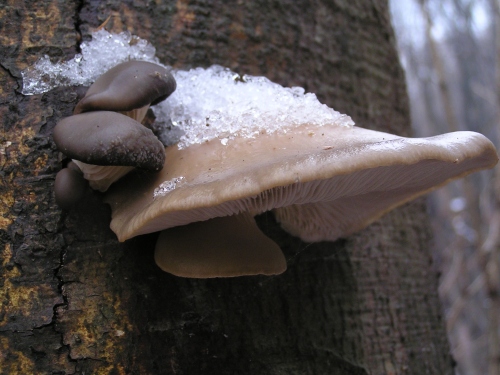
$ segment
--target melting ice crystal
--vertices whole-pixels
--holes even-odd
[[[350,126],[354,124],[350,117],[339,113],[319,102],[315,94],[307,93],[300,87],[286,88],[272,82],[265,77],[241,76],[221,66],[213,66],[206,69],[198,68],[187,71],[179,70],[172,71],[177,83],[177,89],[167,100],[153,107],[158,122],[168,124],[176,130],[181,127],[183,133],[178,143],[179,149],[214,139],[219,139],[224,146],[235,137],[255,137],[261,133],[286,132],[295,127],[304,124],[336,126]],[[46,56],[40,60],[32,67],[22,72],[23,78],[23,94],[29,95],[42,93],[59,86],[68,85],[90,85],[96,78],[115,65],[128,60],[140,60],[159,63],[155,55],[155,48],[145,40],[133,36],[128,33],[112,34],[103,30],[92,33],[92,40],[81,45],[82,52],[70,61],[54,63]]]
[[[157,198],[159,196],[164,196],[184,182],[185,178],[182,176],[173,179],[162,182],[157,188],[156,187],[153,194],[153,198]]]

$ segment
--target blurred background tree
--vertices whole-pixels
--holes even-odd
[[[498,147],[500,143],[500,95],[500,24],[498,0],[391,0],[391,8],[401,61],[405,70],[411,105],[411,113],[415,136],[423,137],[456,130],[471,130],[486,134]],[[430,195],[429,202],[435,234],[434,259],[441,274],[439,291],[445,310],[448,332],[453,354],[458,364],[456,371],[460,374],[500,374],[500,294],[500,176],[498,165],[496,170],[483,172],[449,185]]]

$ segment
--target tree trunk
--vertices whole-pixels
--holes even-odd
[[[89,193],[85,202],[70,212],[61,211],[54,202],[53,179],[64,161],[50,137],[56,121],[70,114],[77,101],[78,88],[60,88],[43,95],[23,96],[17,91],[21,86],[20,71],[45,54],[66,59],[78,52],[80,41],[109,17],[107,29],[114,32],[126,30],[152,42],[162,63],[184,68],[220,64],[241,73],[263,75],[285,86],[299,86],[316,93],[321,101],[352,117],[359,126],[408,135],[409,115],[403,75],[396,55],[386,0],[260,1],[153,0],[65,1],[8,1],[0,6],[0,119],[3,125],[0,142],[1,173],[0,234],[2,243],[0,265],[0,374],[250,374],[452,374],[452,364],[437,295],[437,276],[430,264],[428,225],[422,200],[398,209],[362,232],[334,243],[306,244],[282,231],[270,213],[258,217],[259,226],[282,247],[288,260],[288,271],[280,276],[201,280],[181,279],[159,271],[152,258],[156,234],[141,236],[120,244],[109,229],[110,211],[98,193]]]

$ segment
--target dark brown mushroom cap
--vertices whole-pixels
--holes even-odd
[[[156,104],[167,98],[176,89],[176,83],[174,78],[166,69],[159,65],[142,61],[130,61],[120,64],[109,70],[98,78],[90,87],[85,96],[77,105],[74,111],[74,115],[84,112],[101,110],[118,111],[128,111],[151,104]]]
[[[136,121],[119,113],[104,111],[96,111],[70,116],[60,121],[56,126],[53,133],[54,140],[59,150],[71,158],[91,164],[100,165],[131,166],[151,170],[161,170],[165,160],[164,147],[151,130],[146,128]]]
[[[83,178],[82,174],[73,169],[75,167],[68,166],[68,168],[64,168],[57,173],[54,186],[56,203],[63,209],[68,209],[70,208],[80,201],[83,196],[88,185],[87,181]]]

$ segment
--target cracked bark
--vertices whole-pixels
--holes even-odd
[[[154,43],[161,61],[179,67],[204,66],[217,63],[243,73],[263,75],[286,86],[298,85],[318,94],[320,100],[349,115],[361,126],[408,135],[409,119],[403,76],[397,62],[385,1],[259,1],[253,2],[188,0],[169,1],[41,1],[8,2],[0,10],[0,66],[0,120],[3,126],[0,138],[0,253],[0,373],[10,374],[194,374],[276,374],[337,373],[342,374],[451,373],[452,368],[436,290],[436,276],[430,267],[429,236],[424,208],[420,201],[399,209],[361,233],[336,243],[305,244],[281,231],[270,214],[258,217],[260,227],[283,247],[290,268],[282,277],[249,277],[225,280],[184,280],[160,272],[153,263],[154,233],[120,244],[108,228],[110,212],[97,193],[88,192],[85,202],[71,212],[61,212],[55,204],[52,190],[55,174],[65,161],[52,144],[51,131],[59,119],[70,114],[78,98],[79,88],[61,88],[45,94],[27,97],[20,95],[20,71],[44,55],[70,59],[92,30],[111,16],[107,26],[110,31],[127,30]]]

